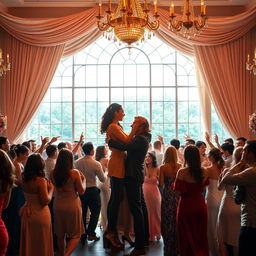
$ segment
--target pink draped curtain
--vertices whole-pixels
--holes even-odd
[[[17,48],[25,47],[29,49],[25,54],[16,49],[11,49],[12,64],[17,61],[19,65],[15,65],[3,81],[1,89],[5,92],[0,94],[0,107],[8,117],[8,136],[14,141],[22,132],[38,107],[43,97],[46,92],[61,56],[71,55],[85,47],[96,39],[101,34],[96,26],[97,8],[92,8],[83,12],[59,18],[41,19],[27,19],[15,17],[3,12],[0,13],[0,25],[10,36],[5,36],[5,48],[10,47],[14,44],[23,44]],[[251,49],[247,40],[252,37],[252,32],[255,27],[256,13],[256,4],[251,9],[241,14],[227,18],[209,19],[208,25],[199,36],[189,40],[183,38],[168,30],[168,19],[169,15],[167,10],[159,8],[161,26],[157,33],[160,38],[170,45],[187,54],[194,56],[198,64],[206,88],[224,124],[232,136],[248,136],[248,115],[253,111],[251,107],[252,97],[252,80],[244,68],[245,56]],[[32,57],[36,55],[32,50],[40,52],[45,61],[43,66],[41,62],[35,62]],[[18,100],[14,105],[12,94],[15,90]],[[37,79],[28,78],[32,74],[37,74]],[[16,112],[20,113],[21,108],[23,112],[21,116],[16,116]],[[240,109],[234,111],[235,107]],[[232,90],[232,94],[228,93]]]

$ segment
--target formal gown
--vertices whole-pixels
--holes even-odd
[[[106,181],[102,183],[103,182],[98,182],[98,188],[99,188],[101,192],[100,191],[101,203],[101,226],[103,229],[105,231],[107,227],[107,207],[110,197],[110,192],[111,194],[110,187],[110,180],[108,176],[106,180]]]
[[[218,239],[223,242],[230,245],[238,247],[238,240],[240,228],[240,215],[241,213],[240,206],[235,203],[233,197],[233,186],[229,185],[224,185],[224,193],[221,202],[218,216],[217,225],[217,229]]]
[[[3,205],[5,197],[2,195],[0,195],[0,256],[4,256],[7,250],[8,242],[9,239],[7,230],[5,226],[5,224],[2,219],[2,213]]]
[[[66,234],[71,238],[81,237],[81,235],[85,233],[84,228],[82,217],[82,212],[81,201],[74,187],[74,181],[70,176],[67,182],[62,189],[56,188],[55,192],[54,207],[54,231],[57,236],[63,236]]]
[[[207,235],[207,210],[204,198],[202,194],[204,190],[204,186],[209,184],[208,178],[204,183],[189,183],[182,180],[176,179],[173,185],[173,189],[180,192],[180,197],[177,210],[177,226],[178,238],[179,256],[209,256],[209,249]]]
[[[155,238],[160,238],[161,236],[161,196],[158,187],[158,181],[157,177],[154,176],[149,178],[145,176],[144,180],[143,189],[144,196],[148,212],[149,228],[150,237],[149,238],[150,242],[155,240]]]
[[[223,191],[218,190],[218,180],[210,179],[210,183],[208,187],[207,186],[206,198],[206,202],[208,213],[208,239],[210,252],[210,256],[218,256],[219,254],[217,239],[217,219],[219,211],[220,203],[223,195]]]
[[[164,243],[164,255],[167,256],[177,256],[178,254],[178,244],[176,228],[176,215],[179,197],[172,189],[172,185],[175,179],[173,178],[164,177],[164,187],[161,204],[161,231]]]
[[[48,205],[42,205],[40,201],[39,194],[33,194],[25,193],[26,202],[20,210],[21,220],[21,228],[20,251],[20,256],[35,256],[33,255],[42,256],[52,256],[54,255],[52,234],[51,217],[50,211]]]

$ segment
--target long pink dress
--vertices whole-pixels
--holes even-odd
[[[157,177],[154,176],[149,178],[147,177],[144,178],[143,191],[146,204],[148,212],[149,228],[150,237],[149,240],[154,242],[155,238],[160,238],[161,234],[161,196],[158,187],[158,182]]]

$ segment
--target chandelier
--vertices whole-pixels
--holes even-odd
[[[255,47],[254,54],[254,58],[252,60],[252,64],[250,61],[250,56],[248,53],[248,58],[246,64],[246,69],[251,72],[253,72],[254,75],[256,75],[256,49]]]
[[[174,8],[174,4],[172,3],[170,7],[170,12],[169,27],[172,31],[181,33],[184,37],[189,38],[196,35],[196,34],[200,33],[201,30],[206,24],[207,19],[206,14],[206,7],[204,3],[204,0],[201,0],[201,4],[200,15],[197,17],[195,17],[194,12],[193,4],[193,0],[184,0],[183,11],[183,12],[182,16],[178,17],[175,15]]]
[[[134,43],[145,40],[145,38],[150,39],[153,33],[153,31],[158,29],[160,24],[158,18],[159,16],[157,12],[157,0],[154,1],[154,14],[151,18],[149,11],[147,0],[144,0],[143,8],[139,0],[118,0],[117,8],[112,12],[111,0],[108,1],[108,7],[105,18],[102,14],[102,0],[99,0],[99,13],[96,18],[98,19],[97,24],[99,29],[104,32],[107,39],[126,43],[130,47]]]
[[[6,57],[6,64],[5,61],[3,58],[2,50],[0,47],[0,76],[4,76],[2,75],[6,74],[7,71],[10,71],[11,67],[11,65],[9,55],[7,52]]]

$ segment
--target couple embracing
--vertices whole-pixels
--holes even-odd
[[[111,194],[107,210],[108,226],[104,236],[104,248],[110,248],[116,250],[122,249],[123,245],[119,241],[116,228],[120,203],[123,197],[124,186],[127,194],[129,208],[134,218],[135,248],[129,255],[144,255],[145,253],[144,246],[148,244],[149,235],[148,226],[148,220],[147,211],[142,190],[142,186],[144,179],[144,160],[149,147],[151,137],[148,120],[141,116],[134,117],[134,121],[131,125],[132,129],[129,135],[124,132],[119,122],[123,120],[124,115],[124,111],[121,105],[113,102],[106,110],[102,117],[101,128],[101,134],[106,133],[109,146],[112,150],[108,165],[108,174],[110,178]]]

